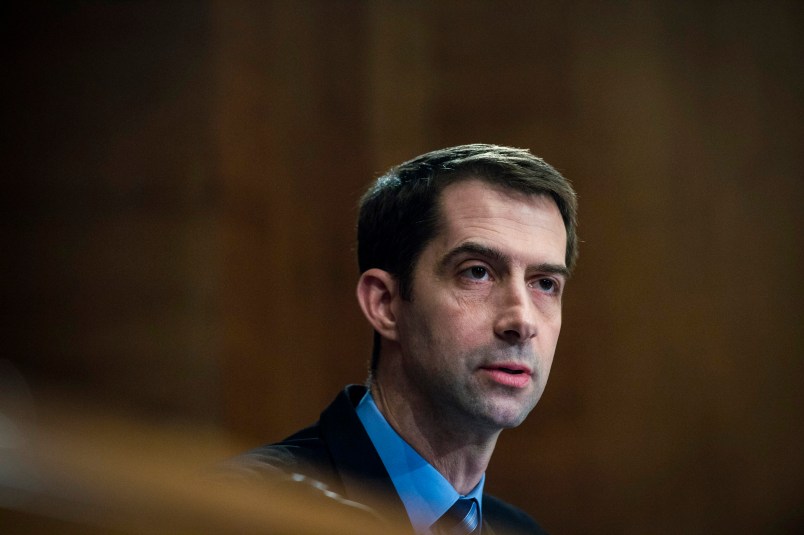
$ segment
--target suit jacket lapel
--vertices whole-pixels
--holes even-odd
[[[388,473],[366,432],[355,411],[355,407],[367,390],[363,386],[351,385],[345,389],[321,415],[320,422],[321,434],[331,455],[333,464],[342,482],[344,495],[349,499],[368,506],[378,511],[395,525],[406,526],[410,525],[404,505],[398,496]]]

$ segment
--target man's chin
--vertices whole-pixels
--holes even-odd
[[[499,427],[502,429],[511,429],[517,427],[523,423],[527,417],[528,413],[514,418],[507,418],[499,420]]]
[[[523,423],[531,411],[535,403],[528,403],[524,405],[512,403],[508,399],[506,403],[500,403],[493,407],[488,415],[494,426],[500,429],[507,429],[516,427]]]

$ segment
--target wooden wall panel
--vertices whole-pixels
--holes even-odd
[[[437,94],[438,78],[433,76],[435,65],[434,45],[436,28],[432,21],[432,9],[429,2],[417,0],[402,3],[391,0],[379,0],[368,4],[366,23],[368,39],[365,44],[368,70],[367,85],[368,92],[366,100],[361,106],[365,111],[369,129],[365,143],[370,151],[373,175],[379,175],[392,166],[432,149],[436,131],[433,111]]]
[[[357,273],[353,252],[353,230],[356,200],[372,175],[367,169],[365,102],[364,7],[357,3],[334,5],[311,3],[222,2],[216,5],[215,27],[217,87],[215,122],[223,190],[221,278],[221,311],[225,334],[221,360],[228,426],[257,440],[275,440],[311,422],[346,382],[362,382],[366,375],[370,332],[360,320],[352,289]]]
[[[794,452],[802,443],[800,378],[801,330],[799,324],[801,293],[801,158],[789,143],[801,138],[801,73],[788,50],[801,50],[801,40],[789,33],[802,13],[780,4],[773,9],[711,5],[690,11],[657,2],[626,7],[587,5],[590,17],[577,17],[575,79],[580,121],[574,176],[582,199],[585,247],[571,300],[578,299],[577,317],[564,338],[585,337],[578,347],[584,365],[576,369],[579,392],[587,393],[577,435],[590,477],[582,494],[596,505],[593,513],[606,532],[672,532],[681,520],[690,532],[789,529],[798,523],[802,464]]]
[[[216,200],[214,179],[210,173],[209,83],[208,14],[202,5],[146,3],[15,3],[4,5],[3,34],[7,73],[2,83],[5,162],[2,232],[5,239],[3,293],[7,347],[2,356],[16,362],[34,382],[52,382],[114,406],[173,416],[213,418],[219,411],[215,306],[217,282],[206,267],[216,255],[210,236],[210,214]]]

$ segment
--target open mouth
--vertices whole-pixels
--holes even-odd
[[[509,387],[521,388],[525,387],[531,383],[531,370],[524,366],[510,364],[505,365],[499,365],[485,366],[481,368],[491,380],[499,384]]]
[[[505,373],[515,375],[530,374],[531,370],[526,366],[515,363],[503,363],[501,364],[494,364],[486,366],[482,366],[483,369],[490,371],[497,371]]]

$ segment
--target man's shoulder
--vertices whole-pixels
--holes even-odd
[[[483,512],[484,518],[498,535],[546,535],[546,531],[529,515],[520,509],[500,499],[488,494],[484,494],[483,499]]]
[[[298,474],[323,482],[340,492],[342,488],[343,450],[351,446],[360,456],[364,453],[358,446],[368,447],[365,443],[359,441],[356,447],[354,437],[359,435],[358,422],[353,409],[354,398],[360,398],[361,388],[350,385],[324,410],[319,421],[312,425],[301,430],[278,442],[261,446],[234,457],[225,463],[225,467],[246,476],[268,477],[281,474],[291,475]]]
[[[315,424],[296,433],[277,443],[263,445],[243,453],[225,462],[225,468],[230,471],[248,477],[268,478],[283,475],[299,474],[320,481],[332,484],[333,480],[333,471],[328,450],[324,441],[321,437],[319,425]]]

